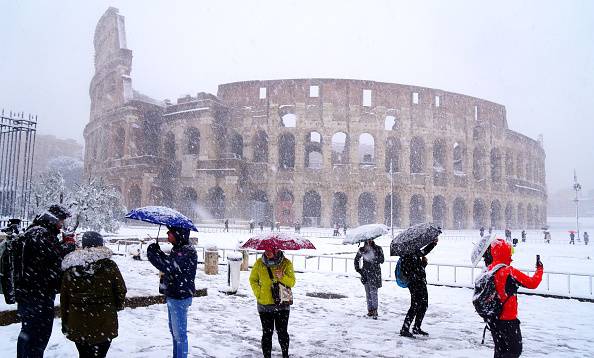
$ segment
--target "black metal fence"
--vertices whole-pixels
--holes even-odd
[[[30,198],[36,131],[37,117],[21,113],[1,111],[0,118],[0,217],[10,217],[27,218]]]

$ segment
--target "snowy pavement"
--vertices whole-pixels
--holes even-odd
[[[297,284],[294,290],[295,302],[292,309],[289,327],[292,357],[492,357],[492,343],[489,337],[485,345],[480,344],[483,326],[471,303],[472,290],[467,289],[429,286],[430,303],[423,327],[430,333],[430,337],[411,340],[397,335],[409,304],[408,290],[397,287],[393,282],[385,282],[380,291],[379,321],[364,318],[366,310],[363,286],[356,278],[333,274],[309,273],[296,273]],[[224,285],[227,276],[224,266],[217,276],[205,276],[200,264],[196,286],[208,288],[208,296],[195,299],[189,313],[189,337],[192,357],[259,357],[261,328],[254,298],[249,289],[248,272],[242,272],[239,295],[228,296],[219,292],[218,288]],[[521,295],[519,299],[519,310],[524,338],[524,357],[594,357],[594,334],[592,330],[594,303]],[[126,309],[120,313],[120,336],[113,341],[108,357],[165,357],[170,355],[171,340],[167,325],[166,305],[155,305],[146,308]],[[121,269],[132,294],[156,292],[157,279],[156,272],[147,262],[139,262],[117,255],[115,259]],[[74,356],[76,351],[74,344],[64,338],[60,331],[60,320],[56,319],[46,357]],[[0,357],[14,357],[20,324],[0,327]],[[317,292],[325,292],[341,294],[348,297],[341,299],[322,299],[305,295]],[[275,334],[274,349],[278,358],[280,349]]]

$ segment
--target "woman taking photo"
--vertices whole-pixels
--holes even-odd
[[[255,262],[250,275],[250,284],[257,301],[257,306],[262,326],[263,333],[261,343],[263,355],[266,358],[271,357],[273,332],[275,326],[277,332],[279,343],[281,347],[283,357],[289,357],[288,353],[289,349],[289,335],[287,331],[290,311],[290,305],[284,304],[276,304],[272,294],[273,283],[278,282],[283,285],[290,288],[295,285],[295,277],[292,262],[286,258],[281,250],[274,249],[270,250],[265,250],[264,255]]]
[[[381,266],[380,266],[384,261],[384,257],[382,248],[375,244],[373,240],[367,240],[362,248],[360,248],[357,253],[354,260],[355,269],[361,276],[361,281],[365,288],[367,303],[367,307],[368,311],[367,316],[377,319],[378,315],[378,288],[382,287]],[[360,264],[361,258],[363,262],[362,269]]]

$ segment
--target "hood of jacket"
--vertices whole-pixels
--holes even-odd
[[[509,243],[504,240],[500,239],[496,239],[496,240],[492,242],[490,247],[491,249],[491,253],[493,260],[491,265],[496,265],[502,263],[506,265],[510,265],[512,260],[512,247]]]
[[[113,253],[110,249],[104,246],[98,247],[91,247],[74,251],[65,256],[62,262],[62,270],[65,271],[73,267],[81,267],[83,272],[93,273],[89,271],[93,271],[91,266],[99,260],[111,258]]]

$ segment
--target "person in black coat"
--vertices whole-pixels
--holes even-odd
[[[354,260],[355,269],[361,276],[361,281],[365,288],[368,312],[367,315],[376,319],[378,315],[377,309],[378,307],[378,288],[382,287],[381,265],[384,261],[384,256],[382,248],[375,244],[373,240],[368,240],[358,251]],[[363,263],[361,268],[360,262],[362,258]]]
[[[147,258],[159,271],[163,273],[158,291],[166,296],[169,320],[169,326],[173,341],[173,357],[181,356],[186,357],[188,353],[187,324],[187,311],[192,302],[192,298],[195,292],[195,281],[197,262],[197,254],[195,248],[189,243],[189,230],[180,228],[168,227],[168,240],[173,246],[170,255],[165,254],[156,242],[147,247]]]
[[[17,278],[15,284],[15,296],[17,304],[17,309],[22,325],[17,344],[17,357],[42,357],[52,332],[54,313],[54,303],[55,297],[61,285],[61,263],[63,258],[75,249],[74,236],[62,236],[62,241],[57,238],[66,218],[71,214],[61,206],[58,211],[54,204],[49,210],[37,216],[21,237],[22,247],[20,260],[16,274]]]
[[[436,246],[438,239],[421,249],[410,254],[402,256],[402,260],[401,267],[403,276],[405,276],[408,282],[408,287],[411,297],[411,304],[404,321],[400,334],[402,336],[413,338],[413,334],[427,335],[429,334],[421,329],[421,325],[428,306],[428,295],[425,268],[427,265],[427,260],[425,256]],[[409,329],[414,318],[415,322],[411,333]]]

